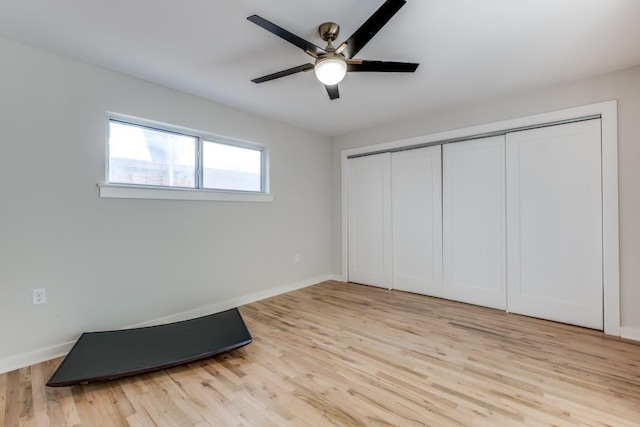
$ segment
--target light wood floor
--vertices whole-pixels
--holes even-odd
[[[44,384],[60,359],[0,375],[0,426],[256,426],[410,426],[417,425],[440,426],[640,426],[640,346],[589,330],[411,294],[337,282],[328,282],[245,306],[240,309],[255,340],[252,344],[228,354],[178,368],[112,382],[65,388],[46,388]]]

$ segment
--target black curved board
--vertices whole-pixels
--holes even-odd
[[[223,312],[185,321],[150,327],[101,332],[83,333],[69,353],[48,381],[47,386],[58,387],[82,384],[95,381],[116,379],[122,377],[158,370],[203,359],[247,345],[253,340],[238,310],[236,308]]]

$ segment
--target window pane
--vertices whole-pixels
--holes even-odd
[[[114,183],[196,188],[196,183],[196,156],[197,138],[114,121],[110,121],[109,142],[109,182]]]
[[[260,150],[244,148],[206,141],[203,141],[203,186],[204,188],[258,192],[262,190],[261,185],[262,153]]]

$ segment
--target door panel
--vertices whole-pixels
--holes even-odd
[[[392,250],[391,238],[390,163],[390,153],[384,153],[349,160],[348,203],[348,244],[349,266],[349,281],[387,288],[391,288]]]
[[[443,222],[444,266],[444,297],[450,299],[478,305],[502,309],[506,309],[505,188],[505,163],[504,135],[477,140],[446,144],[443,148],[443,198],[444,218]]]
[[[508,309],[512,312],[599,329],[603,327],[601,147],[600,119],[507,134],[507,163]]]
[[[442,293],[442,210],[441,187],[441,146],[435,146],[392,153],[391,157],[393,258],[393,288],[400,290],[441,297]]]

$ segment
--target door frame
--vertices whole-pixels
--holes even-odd
[[[366,146],[342,150],[341,155],[341,219],[342,281],[348,281],[348,208],[347,197],[348,161],[349,157],[378,152],[391,151],[414,146],[435,145],[462,139],[470,139],[491,133],[512,131],[520,128],[544,126],[564,121],[578,120],[585,117],[600,116],[602,123],[602,182],[603,248],[604,326],[605,334],[621,336],[620,317],[620,291],[618,189],[618,155],[617,100],[603,102],[486,124]]]

